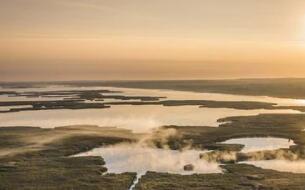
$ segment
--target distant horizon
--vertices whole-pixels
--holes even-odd
[[[44,0],[11,0],[0,2],[0,81],[5,81],[100,80],[128,80],[201,79],[205,78],[212,79],[251,78],[305,77],[305,1],[297,0],[270,0],[266,1],[248,0],[184,0],[180,1],[172,0],[157,0],[151,1],[135,0],[131,1],[115,0]]]
[[[47,190],[52,189],[150,190],[213,189],[282,189],[297,190],[305,188],[305,0],[0,0],[0,179],[0,189],[18,190],[35,189]]]
[[[123,79],[105,80],[101,79],[97,80],[90,79],[86,80],[76,80],[78,79],[72,80],[46,80],[36,81],[38,80],[32,81],[28,80],[18,81],[0,81],[0,85],[2,83],[39,83],[58,82],[137,82],[137,81],[141,82],[158,81],[162,82],[163,81],[216,81],[229,80],[227,81],[234,80],[305,80],[305,77],[258,77],[256,78],[211,78],[191,79]]]

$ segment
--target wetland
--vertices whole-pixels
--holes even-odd
[[[231,93],[220,88],[216,90],[212,90],[204,85],[196,90],[179,87],[186,82],[160,82],[160,88],[155,87],[153,82],[120,82],[30,83],[6,83],[1,85],[0,106],[0,189],[137,189],[145,190],[152,189],[226,189],[230,190],[237,189],[302,189],[305,185],[305,117],[304,113],[305,102],[300,94],[291,95],[278,92],[261,91],[259,86],[257,94],[252,91]],[[277,83],[263,83],[259,81],[251,81],[257,85],[280,85]],[[189,82],[189,86],[194,87],[207,81]],[[231,85],[247,84],[242,81]],[[169,87],[175,83],[177,88]]]

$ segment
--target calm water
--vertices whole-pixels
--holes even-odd
[[[279,98],[264,96],[259,96],[239,95],[235,95],[215,93],[209,93],[191,92],[183,91],[167,90],[145,89],[122,88],[110,87],[109,87],[108,87],[102,89],[106,89],[116,91],[122,91],[127,95],[139,95],[154,96],[167,97],[167,99],[176,100],[204,100],[227,101],[252,101],[263,102],[274,103],[278,105],[279,106],[298,106],[305,105],[305,99],[295,99],[283,98]]]
[[[242,110],[222,108],[199,108],[199,106],[177,106],[169,107],[158,105],[117,105],[107,109],[65,110],[26,111],[22,112],[0,113],[0,126],[38,126],[47,128],[61,126],[83,124],[98,125],[102,127],[107,126],[113,126],[121,128],[131,129],[135,132],[144,132],[149,133],[151,129],[166,125],[197,126],[207,126],[216,127],[220,124],[216,122],[218,119],[233,116],[242,116],[255,115],[263,113],[300,113],[299,111],[289,110],[266,110],[262,109],[254,110]],[[207,163],[206,161],[199,159],[199,154],[204,151],[192,150],[177,151],[165,149],[157,149],[137,144],[120,144],[118,145],[100,148],[78,155],[79,156],[89,155],[102,156],[105,160],[110,173],[137,172],[138,176],[142,175],[147,171],[167,172],[183,174],[200,173],[217,173],[222,172],[217,163]],[[117,91],[121,91],[124,93],[112,93],[133,96],[162,96],[169,100],[207,100],[230,101],[255,101],[276,103],[278,105],[305,105],[305,101],[301,100],[278,98],[259,96],[246,96],[208,93],[200,93],[166,90],[151,90],[122,88],[84,87],[84,88],[64,86],[49,86],[45,88],[11,89],[2,89],[5,90],[17,90],[21,92],[37,91],[78,90],[96,90],[105,89]],[[286,139],[274,138],[242,138],[229,140],[223,143],[245,144],[245,148],[242,151],[246,152],[260,150],[271,150],[281,148],[287,148],[294,143]],[[271,161],[258,161],[249,163],[265,168],[275,169],[280,171],[305,172],[305,162]],[[16,97],[0,96],[0,101],[46,100],[58,100],[62,97],[40,97],[36,98]],[[183,170],[183,166],[187,164],[194,164],[194,170],[188,172]],[[3,111],[11,107],[0,107]]]
[[[17,108],[32,108],[32,106],[28,105],[30,106],[24,105],[26,106],[0,106],[0,111],[9,111],[10,109]]]
[[[139,178],[145,174],[148,171],[171,173],[184,175],[188,175],[196,173],[221,173],[222,170],[217,163],[209,163],[201,159],[200,159],[199,155],[205,151],[189,150],[179,151],[167,149],[160,149],[148,147],[142,144],[128,144],[124,143],[111,146],[93,149],[93,150],[76,155],[74,156],[99,156],[103,157],[106,163],[107,171],[109,173],[114,173],[133,172],[137,173],[137,177],[133,184],[129,189],[132,190],[138,182]],[[183,166],[192,164],[194,170],[190,171],[185,171]]]
[[[86,124],[104,126],[112,126],[122,128],[130,129],[136,132],[149,132],[152,128],[156,128],[165,125],[199,126],[212,126],[216,127],[220,124],[216,122],[218,119],[230,116],[240,116],[255,115],[261,113],[299,113],[298,111],[286,110],[240,110],[220,108],[200,108],[197,106],[183,106],[169,107],[157,105],[143,105],[139,106],[127,105],[120,105],[105,109],[61,110],[53,110],[33,111],[15,112],[0,114],[0,126],[38,126],[47,128],[59,126],[82,124]]]
[[[151,148],[143,145],[137,144],[120,144],[116,145],[99,148],[77,155],[78,156],[102,156],[105,160],[109,173],[136,172],[137,173],[143,174],[147,171],[166,172],[181,174],[204,173],[217,173],[221,172],[221,170],[216,163],[209,163],[201,159],[200,159],[199,155],[205,151],[190,150],[178,151],[174,150],[164,149]],[[188,164],[194,164],[194,171],[184,171],[184,166]]]
[[[305,99],[299,99],[279,98],[264,96],[235,95],[215,93],[206,93],[192,92],[182,91],[168,90],[146,89],[123,88],[111,87],[78,87],[59,85],[51,85],[41,88],[10,88],[0,89],[2,91],[15,91],[19,92],[44,91],[52,91],[75,90],[105,90],[122,91],[124,95],[137,96],[158,96],[167,97],[167,99],[176,100],[204,100],[227,101],[253,101],[274,103],[280,106],[296,106],[305,105]],[[35,100],[35,99],[39,100],[43,99],[50,100],[50,99],[57,100],[62,98],[47,97],[29,98],[24,97],[24,99],[22,98],[19,100]],[[18,97],[14,98],[15,97],[8,97],[0,94],[0,101],[18,101]],[[114,94],[122,94],[120,93],[111,93]]]
[[[19,97],[15,96],[0,95],[0,102],[18,101],[46,101],[57,100],[61,100],[64,98],[52,97],[33,97],[17,96]]]
[[[266,169],[270,169],[285,172],[301,173],[305,173],[305,161],[302,160],[298,161],[277,160],[276,160],[267,160],[263,161],[252,161],[242,162],[245,163],[250,164]]]
[[[107,109],[66,110],[48,110],[16,112],[0,114],[0,126],[38,126],[47,128],[51,127],[81,124],[86,124],[104,126],[111,126],[130,129],[136,132],[147,132],[153,129],[164,125],[203,126],[218,126],[217,120],[221,118],[232,116],[241,116],[256,115],[262,113],[300,113],[299,111],[289,110],[266,110],[262,109],[254,110],[242,110],[222,108],[199,108],[199,106],[178,106],[168,107],[160,105],[141,105],[137,106],[131,105],[117,105]],[[56,86],[52,86],[45,88],[39,88],[19,89],[19,91],[39,91],[48,90],[52,91],[59,90],[90,90],[106,89],[116,91],[123,91],[122,95],[137,96],[164,96],[171,100],[180,100],[193,99],[238,101],[242,100],[265,101],[270,99],[277,103],[284,102],[293,104],[296,100],[261,97],[240,96],[232,95],[204,93],[198,93],[177,91],[161,90],[149,90],[122,88],[104,88],[100,87],[90,88],[83,88]],[[14,99],[12,101],[21,100],[30,100],[33,98],[19,97],[5,97]],[[55,97],[37,98],[40,99],[52,99]],[[121,93],[112,93],[116,95]]]
[[[280,138],[266,137],[268,138],[241,138],[231,139],[223,142],[221,143],[228,144],[242,144],[246,146],[242,149],[242,152],[261,151],[264,150],[273,150],[283,148],[288,148],[292,145],[295,145],[293,141],[288,139]]]
[[[148,147],[142,144],[130,144],[124,143],[121,144],[93,149],[93,150],[76,155],[74,156],[99,156],[104,157],[109,174],[110,173],[136,172],[138,174],[138,178],[145,174],[148,171],[173,173],[185,175],[196,173],[221,173],[222,170],[217,163],[207,162],[199,158],[200,153],[204,153],[205,151],[195,150],[191,149],[180,151],[165,149],[160,149]],[[239,139],[233,139],[226,142],[231,143],[236,143],[245,144],[244,152],[260,150],[272,150],[280,148],[287,148],[294,143],[286,139],[276,138],[243,138]],[[274,160],[270,161],[253,161],[243,162],[267,169],[272,169],[280,171],[299,173],[305,173],[305,161],[293,161],[295,162],[280,160]],[[190,171],[186,171],[183,169],[186,164],[191,164],[194,166],[194,170]]]

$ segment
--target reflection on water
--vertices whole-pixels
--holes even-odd
[[[293,141],[288,139],[280,138],[266,137],[268,138],[241,138],[231,139],[223,142],[221,143],[228,144],[242,144],[246,146],[242,149],[242,152],[261,151],[264,150],[273,150],[283,148],[288,148],[292,145],[295,145]]]
[[[76,156],[101,156],[105,159],[106,165],[109,173],[135,172],[139,174],[143,174],[147,171],[165,172],[181,174],[204,173],[219,173],[222,171],[216,163],[209,163],[205,161],[200,159],[199,156],[203,151],[191,150],[180,151],[165,149],[161,149],[151,148],[137,144],[119,144],[117,145],[94,149],[88,152],[82,153]],[[184,171],[184,165],[191,164],[195,167],[192,171]]]
[[[251,164],[264,169],[271,169],[284,172],[303,173],[305,173],[305,161],[295,161],[277,160],[266,160],[264,161],[252,161],[242,162],[244,163]]]
[[[275,103],[280,106],[300,106],[305,105],[305,99],[299,99],[279,98],[264,96],[237,95],[224,94],[218,93],[202,93],[198,92],[178,91],[173,90],[143,89],[128,88],[106,87],[79,87],[64,85],[48,85],[41,88],[6,88],[0,89],[2,91],[10,91],[25,92],[38,91],[36,92],[43,91],[52,91],[75,90],[103,90],[122,91],[124,95],[135,96],[155,96],[166,97],[171,100],[204,100],[227,101],[253,101],[264,102]],[[44,100],[57,100],[62,98],[43,97]],[[42,100],[39,98],[33,98],[28,99],[25,97],[20,97],[22,100]],[[9,101],[7,96],[0,96],[0,101]],[[122,95],[122,93],[111,93],[114,95]],[[11,100],[12,101],[18,101],[18,97]]]
[[[4,88],[0,89],[0,90],[4,91],[8,91],[25,92],[34,92],[53,91],[57,91],[74,90],[78,91],[81,90],[95,90],[106,89],[102,87],[81,87],[66,85],[46,85],[44,86],[39,87],[23,88]]]
[[[74,156],[101,156],[105,160],[108,173],[116,173],[133,172],[137,173],[137,176],[129,190],[132,190],[138,182],[140,177],[148,171],[186,175],[197,173],[221,173],[222,169],[218,165],[217,163],[211,163],[200,159],[199,155],[205,151],[189,150],[185,150],[181,151],[166,149],[160,149],[148,147],[143,144],[128,144],[124,143],[120,144],[99,148],[94,149],[90,151],[76,155]],[[185,166],[192,165],[192,170],[185,170]]]
[[[104,126],[112,126],[130,129],[136,132],[149,132],[151,129],[165,125],[196,126],[218,126],[217,119],[233,116],[243,116],[256,115],[262,113],[300,113],[299,111],[287,110],[241,110],[222,108],[199,108],[199,106],[177,106],[169,107],[158,105],[143,105],[139,106],[129,105],[117,105],[107,109],[64,110],[50,110],[30,111],[6,113],[0,114],[0,126],[29,126],[52,127],[82,124],[86,124]],[[123,144],[95,149],[85,153],[80,154],[80,156],[92,155],[101,156],[105,159],[107,167],[110,173],[136,172],[141,175],[148,171],[166,172],[182,174],[201,173],[219,173],[221,170],[216,163],[209,163],[199,158],[200,151],[192,150],[178,151],[145,147],[135,144],[131,145]],[[124,93],[112,93],[112,95],[141,96],[150,96],[167,97],[166,100],[205,100],[228,101],[253,101],[274,103],[284,106],[305,105],[305,100],[300,100],[259,96],[249,96],[190,92],[167,90],[156,90],[102,87],[82,87],[60,86],[48,86],[44,88],[0,89],[5,91],[9,90],[21,92],[38,91],[86,90],[106,90],[121,91]],[[241,151],[246,152],[262,150],[269,150],[281,148],[287,148],[295,143],[290,142],[286,139],[274,138],[243,138],[239,139],[233,139],[223,142],[233,144],[244,144],[245,148]],[[265,168],[275,169],[280,171],[305,172],[305,161],[292,162],[279,160],[274,160],[270,161],[257,161],[245,162]],[[61,100],[63,97],[35,97],[31,98],[23,97],[9,97],[4,95],[0,95],[0,101],[20,101],[53,100]],[[183,168],[186,164],[194,164],[194,171],[184,171]],[[12,107],[0,107],[0,110],[7,110]],[[106,100],[109,101],[122,101],[120,100]]]
[[[300,113],[299,111],[287,110],[266,110],[262,109],[256,110],[241,110],[222,108],[199,108],[199,106],[179,106],[167,107],[159,105],[142,105],[138,106],[132,105],[117,105],[107,109],[66,110],[50,110],[30,111],[10,113],[0,114],[0,126],[31,126],[50,127],[70,125],[85,124],[104,126],[112,126],[130,129],[136,132],[146,132],[154,128],[166,125],[199,126],[218,126],[217,120],[221,118],[232,116],[242,116],[255,115],[261,113]],[[278,98],[254,97],[233,95],[202,93],[187,92],[167,90],[152,90],[142,89],[90,87],[53,86],[49,86],[45,88],[36,88],[18,89],[18,91],[41,91],[46,90],[50,91],[63,90],[97,90],[106,89],[114,91],[123,91],[122,95],[137,96],[165,96],[171,100],[188,99],[197,100],[195,99],[208,100],[229,100],[233,101],[248,100],[260,101],[269,99],[279,103]],[[20,100],[30,100],[33,98],[19,97],[8,97],[13,101]],[[55,97],[48,97],[44,98],[38,98],[39,100],[46,99],[50,100]],[[279,99],[283,102],[289,100],[285,99]],[[122,94],[117,92],[111,94]]]
[[[239,95],[235,95],[216,93],[204,93],[198,92],[178,91],[172,90],[144,89],[124,88],[110,87],[106,87],[102,89],[104,89],[116,91],[120,91],[124,92],[124,94],[132,96],[140,95],[147,96],[154,96],[167,97],[167,99],[174,100],[204,100],[227,101],[250,101],[263,102],[274,103],[278,105],[279,106],[305,106],[305,100],[303,99],[276,98],[275,97],[261,96]]]
[[[300,112],[289,110],[240,110],[221,108],[200,108],[197,106],[179,106],[169,107],[157,105],[143,105],[139,106],[127,105],[119,105],[104,109],[65,110],[48,110],[32,111],[16,112],[1,114],[0,115],[1,126],[30,126],[51,127],[71,125],[86,124],[104,126],[112,126],[122,128],[130,129],[136,132],[147,132],[153,128],[156,128],[165,125],[199,126],[218,126],[217,119],[232,116],[238,116],[255,115],[259,113],[281,113],[285,112],[294,113],[298,113]]]
[[[32,108],[32,106],[30,105],[27,105],[23,106],[0,106],[0,111],[9,111],[11,109],[16,109],[19,108],[17,109],[22,108]]]
[[[61,85],[49,85],[44,87],[38,88],[6,88],[0,89],[0,91],[15,91],[20,93],[33,92],[55,91],[73,91],[92,90],[102,90],[106,88],[100,87],[77,87]],[[63,97],[52,97],[52,95],[46,96],[40,97],[42,96],[37,97],[23,96],[16,96],[0,95],[0,102],[17,101],[45,101],[58,100],[62,100],[64,99],[64,95]],[[57,96],[59,95],[54,95]]]
[[[46,101],[59,100],[63,100],[63,98],[59,97],[33,97],[17,96],[12,96],[4,95],[0,95],[0,102],[4,102],[17,101]]]

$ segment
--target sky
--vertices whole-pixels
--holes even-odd
[[[0,81],[34,81],[57,80],[134,80],[187,79],[248,78],[263,77],[305,77],[305,0],[152,0],[14,0],[0,0]]]

